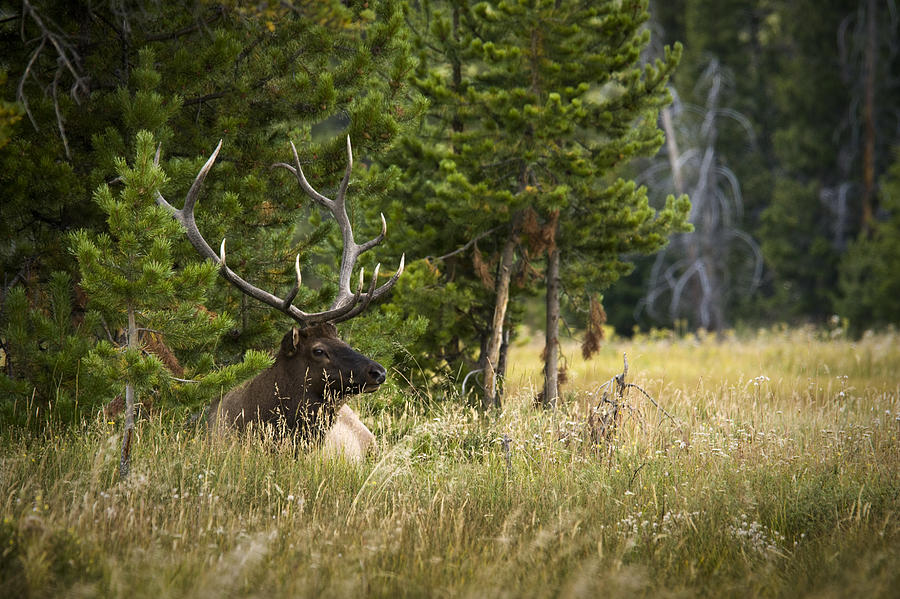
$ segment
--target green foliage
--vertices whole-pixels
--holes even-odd
[[[828,230],[825,221],[829,220],[820,208],[818,183],[811,182],[805,185],[787,178],[780,178],[775,186],[772,204],[763,212],[759,231],[763,241],[762,249],[769,267],[778,274],[771,291],[770,305],[778,308],[778,318],[799,318],[811,316],[823,320],[828,317],[837,284],[835,268],[839,255],[827,234]]]
[[[869,328],[890,325],[900,325],[900,279],[897,275],[900,270],[900,152],[897,159],[882,182],[880,193],[881,205],[887,217],[874,225],[871,236],[862,235],[850,245],[840,264],[840,294],[836,306],[839,314],[849,319],[851,325],[857,333]]]
[[[327,194],[336,185],[345,166],[344,136],[351,135],[358,164],[365,164],[416,118],[423,107],[404,80],[411,64],[400,3],[390,0],[351,3],[300,1],[247,7],[235,2],[201,2],[185,10],[183,3],[163,2],[125,8],[104,5],[77,12],[64,2],[23,3],[21,18],[0,21],[0,47],[9,77],[0,83],[2,98],[21,98],[28,117],[17,124],[14,137],[0,151],[0,183],[5,195],[0,207],[0,270],[4,275],[4,290],[27,283],[28,295],[40,298],[52,269],[73,271],[68,249],[71,231],[84,231],[95,247],[82,243],[85,262],[98,267],[88,283],[114,337],[122,315],[111,307],[117,298],[135,297],[143,283],[161,286],[156,305],[146,307],[153,326],[168,327],[187,378],[223,363],[239,363],[247,349],[256,350],[239,379],[266,362],[257,351],[272,349],[288,321],[217,280],[200,309],[187,302],[167,311],[159,308],[181,283],[194,290],[204,288],[210,266],[196,265],[196,252],[179,233],[147,240],[145,269],[126,273],[102,265],[103,251],[138,247],[140,232],[116,240],[96,233],[132,217],[129,205],[138,199],[117,197],[119,157],[136,155],[137,132],[150,131],[161,145],[160,166],[170,177],[153,182],[177,206],[218,139],[224,139],[224,150],[206,185],[196,215],[202,232],[213,242],[228,236],[229,262],[257,286],[284,294],[293,280],[293,258],[299,252],[307,282],[297,301],[310,310],[329,304],[339,255],[334,252],[336,229],[314,209],[288,174],[270,169],[273,163],[291,161],[289,141],[295,141],[310,182]],[[166,383],[165,373],[155,378],[189,403],[234,384],[235,377],[208,374],[197,384]],[[350,193],[355,207],[384,192],[390,181],[363,168],[356,168]],[[234,326],[219,341],[193,344],[210,333],[197,311],[234,315]],[[165,215],[148,212],[143,223],[149,228],[174,225]],[[167,284],[166,259],[178,266]],[[5,357],[11,363],[26,363],[14,350]],[[4,304],[2,321],[13,321]],[[107,338],[106,330],[83,330]],[[147,360],[148,374],[160,367]],[[127,192],[147,198],[136,186]],[[378,256],[382,261],[400,260],[397,256]]]
[[[787,4],[777,10],[778,38],[791,51],[778,50],[780,57],[770,94],[776,108],[773,133],[773,152],[779,166],[758,231],[770,276],[765,305],[771,313],[797,320],[811,318],[822,321],[834,314],[839,264],[847,242],[855,236],[859,223],[854,199],[847,182],[859,177],[858,162],[841,159],[857,142],[852,139],[856,134],[847,123],[857,91],[846,83],[850,67],[837,49],[823,50],[823,39],[837,39],[846,21],[859,5],[845,0],[836,0],[814,5],[807,2]],[[840,43],[856,43],[844,37]]]
[[[163,402],[179,404],[205,399],[242,375],[253,374],[268,361],[253,353],[250,362],[239,367],[229,367],[210,381],[203,380],[206,371],[215,367],[211,355],[221,337],[234,326],[227,316],[210,314],[203,306],[217,275],[217,265],[210,261],[195,261],[176,268],[173,255],[173,244],[183,235],[180,224],[156,203],[156,198],[167,177],[155,160],[156,142],[151,132],[142,131],[137,134],[135,159],[132,166],[123,159],[116,159],[118,193],[114,194],[109,184],[100,185],[93,198],[107,216],[108,233],[92,233],[83,229],[72,234],[72,251],[80,268],[81,285],[89,299],[88,307],[111,331],[125,330],[126,342],[101,340],[84,358],[84,364],[91,374],[101,380],[133,385],[139,393],[161,388]],[[203,381],[189,392],[173,384],[184,378]],[[188,350],[183,356],[193,358],[192,362],[173,361],[170,353]],[[133,314],[139,331],[130,330],[129,314]],[[127,340],[134,333],[142,342]]]
[[[648,40],[646,2],[427,2],[409,6],[409,14],[420,59],[413,84],[430,102],[426,121],[382,161],[402,168],[400,196],[386,204],[384,211],[405,226],[393,242],[425,263],[416,275],[420,290],[398,296],[392,301],[403,314],[426,313],[431,325],[418,351],[429,358],[427,369],[455,372],[470,368],[487,335],[494,306],[492,277],[500,249],[511,234],[520,242],[508,324],[513,325],[521,318],[521,299],[541,289],[535,282],[544,253],[552,246],[561,248],[564,291],[577,305],[631,270],[627,255],[658,250],[672,231],[685,230],[689,202],[672,198],[658,212],[650,207],[645,190],[616,176],[632,157],[654,152],[663,141],[656,124],[658,109],[670,101],[665,85],[680,57],[680,45],[667,50],[661,60],[643,65],[639,57]]]
[[[24,286],[13,287],[7,294],[0,324],[4,342],[5,372],[0,375],[0,392],[5,398],[0,403],[0,419],[8,424],[28,419],[30,415],[21,407],[27,404],[41,406],[51,403],[55,417],[66,422],[79,416],[78,408],[91,415],[111,393],[111,381],[91,375],[81,362],[91,349],[90,333],[100,326],[98,314],[84,313],[83,306],[76,306],[72,281],[66,272],[54,272],[47,287],[30,296]]]
[[[733,183],[739,183],[743,201],[735,215],[735,226],[759,241],[766,267],[761,288],[749,297],[724,288],[723,295],[730,318],[752,323],[764,323],[776,319],[823,321],[835,312],[840,265],[851,241],[865,228],[863,202],[867,170],[878,180],[891,163],[890,148],[896,145],[897,53],[893,50],[897,19],[883,3],[862,3],[845,0],[778,2],[750,0],[678,0],[654,3],[654,14],[667,40],[683,40],[688,51],[673,83],[681,101],[702,106],[706,89],[696,84],[703,65],[715,59],[731,76],[724,79],[721,112],[731,124],[720,129],[714,148],[718,161],[733,173]],[[730,272],[741,265],[733,258],[727,261]]]

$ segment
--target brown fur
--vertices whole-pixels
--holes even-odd
[[[347,397],[363,392],[375,391],[385,379],[385,371],[382,366],[357,352],[339,338],[333,324],[324,324],[302,329],[294,328],[285,335],[274,365],[247,383],[230,391],[222,400],[213,403],[209,416],[209,426],[219,432],[231,427],[242,430],[251,423],[284,426],[288,431],[298,433],[304,438],[317,440],[331,427],[335,415],[345,403]]]
[[[157,356],[172,374],[180,378],[184,376],[184,370],[171,348],[164,342],[162,334],[148,331],[142,335],[142,340],[147,351]]]
[[[102,408],[100,413],[104,420],[109,421],[114,420],[120,416],[125,412],[125,401],[123,395],[118,395]],[[154,410],[152,398],[144,396],[141,400],[135,404],[135,420],[141,420],[150,419],[154,413]]]

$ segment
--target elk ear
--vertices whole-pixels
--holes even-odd
[[[291,331],[285,334],[282,340],[281,347],[281,351],[286,357],[290,357],[295,354],[300,343],[300,332],[296,327],[292,327]]]

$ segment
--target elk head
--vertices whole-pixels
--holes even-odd
[[[289,372],[304,376],[303,384],[307,394],[324,397],[331,396],[345,396],[374,391],[386,380],[386,372],[383,366],[357,352],[339,338],[335,326],[328,323],[302,329],[294,328],[284,335],[276,361]]]

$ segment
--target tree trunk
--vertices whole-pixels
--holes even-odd
[[[504,384],[508,361],[508,353],[510,337],[510,329],[508,326],[504,326],[499,353],[497,369],[497,396],[502,398],[504,391]]]
[[[455,51],[451,54],[450,59],[452,66],[452,88],[455,93],[461,94],[462,90],[462,64],[458,53]],[[452,9],[452,35],[455,45],[453,50],[457,50],[460,38],[459,32],[460,26],[460,6],[454,5]],[[458,110],[456,110],[451,122],[451,127],[454,133],[459,133],[463,131],[464,127],[463,122]],[[451,144],[454,142],[453,137],[451,134]],[[453,150],[455,154],[455,148]]]
[[[861,224],[863,233],[868,236],[871,231],[873,216],[873,202],[875,183],[875,76],[877,53],[877,24],[876,20],[877,6],[877,0],[869,0],[867,4],[867,15],[864,75],[864,104],[863,109],[864,127],[863,170],[863,186]]]
[[[130,453],[134,428],[135,396],[134,386],[131,382],[127,382],[125,396],[125,419],[121,453],[120,462],[120,479],[124,480],[128,475],[130,471]],[[137,329],[135,319],[134,307],[128,306],[128,315],[127,345],[128,349],[137,348]]]
[[[501,401],[497,384],[500,348],[502,343],[503,329],[509,297],[509,291],[516,241],[516,225],[512,225],[502,251],[498,274],[495,284],[495,307],[492,322],[482,366],[484,374],[484,393],[482,401],[483,408],[500,407]]]
[[[560,281],[559,277],[560,265],[559,249],[555,246],[549,251],[546,278],[546,306],[547,310],[546,319],[543,407],[555,410],[559,394],[558,375],[559,344],[558,333],[560,310]]]
[[[684,193],[684,185],[679,162],[680,158],[674,126],[671,114],[671,106],[667,106],[662,109],[662,122],[666,138],[667,152],[674,185],[676,193],[679,196]]]

